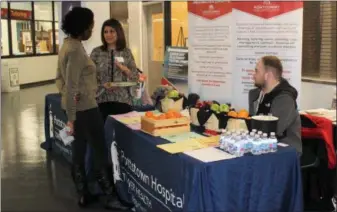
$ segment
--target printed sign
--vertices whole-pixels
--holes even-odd
[[[166,53],[164,65],[164,77],[176,88],[181,92],[183,93],[187,93],[188,91],[187,85],[188,75],[188,49],[183,47],[168,47]]]
[[[18,68],[9,68],[10,86],[13,87],[19,86],[19,72]]]
[[[260,1],[244,2],[236,1],[230,2],[218,1],[196,1],[194,2],[188,2],[189,18],[189,58],[188,85],[190,93],[196,93],[200,95],[201,99],[208,100],[215,100],[221,103],[231,102],[234,108],[248,108],[248,91],[254,88],[253,76],[257,62],[261,57],[269,55],[276,56],[282,61],[283,67],[283,77],[289,81],[297,90],[300,95],[301,81],[302,47],[303,2],[299,1]],[[297,97],[298,105],[300,97]]]
[[[232,103],[234,107],[244,108],[248,108],[248,96],[249,90],[255,88],[253,79],[253,75],[255,71],[255,65],[260,58],[267,55],[277,56],[282,61],[283,69],[283,77],[289,81],[297,90],[300,94],[301,82],[302,46],[303,2],[260,1],[258,2],[233,2],[233,23],[232,27],[233,35],[233,77],[235,80],[235,89],[233,86],[233,96]],[[297,98],[299,104],[300,97]]]
[[[27,20],[33,19],[32,18],[32,12],[27,10],[23,10],[11,9],[10,11],[10,15],[11,19]]]
[[[194,2],[188,2],[189,18],[189,53],[188,80],[189,93],[196,93],[200,95],[201,99],[208,100],[216,100],[222,103],[231,102],[232,96],[232,34],[231,30],[232,20],[232,5],[228,2],[209,2],[205,1],[201,2],[196,1]]]

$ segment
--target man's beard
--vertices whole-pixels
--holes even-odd
[[[255,82],[254,84],[255,86],[256,87],[260,89],[263,89],[265,87],[265,83],[259,83],[259,84]]]
[[[254,83],[255,87],[259,88],[260,90],[262,87],[262,85],[257,83]]]

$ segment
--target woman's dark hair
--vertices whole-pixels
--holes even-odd
[[[82,35],[85,31],[89,29],[90,27],[94,22],[94,15],[92,11],[90,9],[81,7],[73,7],[72,10],[67,13],[64,17],[62,21],[62,31],[67,35],[76,38]]]
[[[117,34],[116,49],[116,50],[120,51],[126,48],[126,41],[124,31],[119,21],[115,19],[109,19],[104,22],[101,29],[101,39],[103,44],[102,48],[103,50],[107,50],[108,49],[108,45],[104,37],[104,29],[106,26],[111,27],[115,30]]]

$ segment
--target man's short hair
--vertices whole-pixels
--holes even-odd
[[[281,61],[278,57],[274,56],[264,56],[263,58],[262,56],[262,61],[266,69],[271,68],[274,70],[273,72],[276,78],[279,79],[282,77],[283,69],[283,67]]]

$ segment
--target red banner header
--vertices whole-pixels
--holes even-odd
[[[28,10],[23,10],[11,9],[10,11],[10,15],[11,19],[27,20],[31,20],[32,18],[32,12]],[[8,18],[8,9],[6,8],[1,8],[1,18],[5,19]]]

